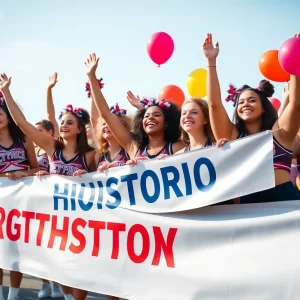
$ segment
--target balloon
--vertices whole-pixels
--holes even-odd
[[[169,60],[172,55],[174,51],[174,44],[173,40],[170,35],[164,32],[159,32],[155,33],[148,39],[147,44],[147,50],[148,54],[154,63],[160,65],[165,63]]]
[[[270,80],[278,82],[288,82],[290,79],[290,75],[284,70],[282,68],[279,63],[278,58],[278,50],[269,50],[262,55],[259,61],[259,69],[263,76]]]
[[[284,70],[293,75],[300,76],[300,38],[292,38],[284,42],[279,51],[278,57],[280,65]]]
[[[280,99],[279,101],[277,98],[270,98],[270,102],[271,102],[276,111],[278,111],[281,105]]]
[[[180,107],[182,107],[181,106],[185,99],[185,97],[184,93],[178,86],[174,85],[167,85],[161,89],[158,96],[158,100],[160,101],[164,99],[169,100],[169,101],[174,103]]]
[[[206,85],[207,73],[206,69],[199,68],[194,70],[189,74],[187,81],[187,89],[191,97],[199,97],[201,98],[206,96]]]

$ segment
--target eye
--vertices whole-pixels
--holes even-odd
[[[182,115],[186,115],[186,112],[183,112]]]

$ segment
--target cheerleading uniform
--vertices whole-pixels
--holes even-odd
[[[167,143],[157,154],[153,155],[148,154],[147,150],[147,146],[143,147],[140,148],[137,152],[135,156],[135,159],[138,161],[146,161],[144,160],[154,159],[160,155],[171,155],[173,154],[172,147],[172,143]]]
[[[0,145],[0,173],[3,173],[16,171],[29,170],[30,168],[29,162],[26,150],[21,140],[16,141],[18,142],[13,142],[13,143],[10,147],[6,148],[6,147]]]
[[[40,150],[42,150],[39,148],[36,153],[37,160],[40,170],[47,171],[48,173],[50,169],[49,160],[47,153],[43,152],[45,153],[40,154]]]
[[[126,151],[122,148],[118,154],[114,159],[110,159],[110,158],[107,152],[103,156],[99,157],[99,159],[97,167],[98,168],[105,163],[114,163],[115,165],[115,167],[124,166],[129,159],[129,157]]]
[[[63,156],[62,150],[55,150],[52,156],[52,158],[50,162],[50,174],[54,174],[68,176],[73,176],[74,172],[78,170],[85,170],[89,172],[85,156],[84,154],[77,154],[71,159],[67,161]]]
[[[300,193],[294,186],[291,181],[278,185],[273,188],[266,190],[247,195],[240,198],[240,203],[251,203],[270,202],[281,201],[296,200],[300,200]],[[278,142],[273,135],[273,165],[275,170],[280,169],[285,170],[289,172],[291,171],[292,157],[292,152],[284,147]],[[247,136],[243,133],[239,135],[238,139]]]

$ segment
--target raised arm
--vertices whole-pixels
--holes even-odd
[[[85,63],[86,67],[86,73],[89,79],[91,87],[91,93],[96,106],[101,116],[105,121],[109,127],[111,131],[118,141],[123,148],[129,153],[130,157],[133,157],[137,151],[139,146],[132,136],[131,132],[126,128],[122,124],[117,116],[111,114],[109,107],[99,87],[98,82],[96,76],[96,71],[98,64],[99,58],[97,58],[95,54],[91,54]]]
[[[143,109],[143,105],[140,102],[140,97],[138,95],[136,96],[130,91],[128,91],[127,94],[127,99],[132,106],[139,110],[139,109]]]
[[[209,108],[210,121],[215,138],[218,140],[222,138],[226,138],[230,140],[236,138],[237,132],[234,125],[230,120],[225,108],[222,103],[220,87],[217,72],[216,66],[217,58],[219,51],[219,46],[218,42],[214,48],[212,40],[212,34],[208,34],[204,42],[203,47],[203,52],[207,59],[207,96]]]
[[[101,116],[97,108],[93,99],[93,98],[91,94],[91,106],[90,110],[91,122],[93,130],[97,130],[97,125],[98,123],[101,118]]]
[[[299,129],[300,123],[300,76],[290,75],[289,94],[289,102],[279,118],[275,124],[274,123],[273,129],[282,128],[274,132],[274,135],[278,141],[284,145],[287,144],[292,144],[296,136]],[[300,38],[300,33],[295,35],[296,38]]]
[[[1,74],[0,79],[0,89],[4,96],[7,106],[14,121],[28,137],[32,141],[41,148],[47,152],[47,154],[51,156],[55,148],[55,144],[56,140],[50,136],[46,135],[42,133],[27,121],[21,110],[20,110],[18,106],[15,102],[10,92],[9,87],[11,82],[11,78],[8,78],[5,74]]]
[[[55,108],[53,102],[52,90],[54,86],[55,86],[57,82],[57,78],[58,74],[56,73],[53,74],[53,75],[49,77],[49,79],[47,89],[47,110],[48,120],[51,121],[54,126],[54,138],[58,138],[59,134],[59,127],[55,117]]]

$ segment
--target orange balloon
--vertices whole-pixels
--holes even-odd
[[[272,81],[279,82],[288,82],[290,79],[290,74],[285,71],[281,66],[279,63],[278,56],[278,50],[269,50],[269,51],[264,52],[259,61],[259,69],[263,76]]]
[[[160,101],[164,99],[174,103],[175,104],[180,107],[182,107],[181,106],[185,99],[185,97],[184,93],[178,86],[174,85],[167,85],[161,89],[158,96],[158,100]]]

